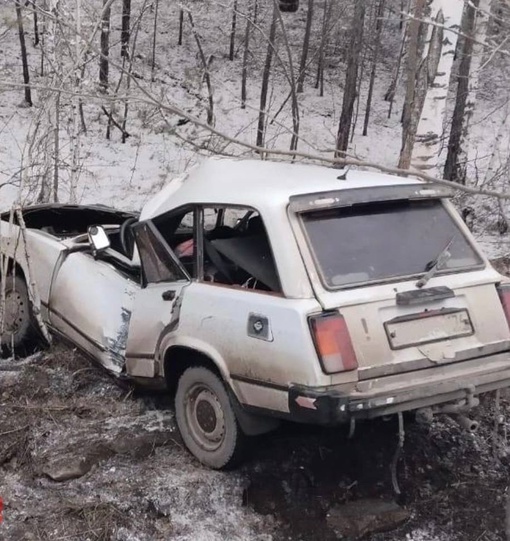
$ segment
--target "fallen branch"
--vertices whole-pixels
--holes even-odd
[[[113,114],[108,111],[104,106],[102,106],[102,110],[104,113],[108,118],[113,125],[121,132],[124,141],[126,139],[131,135],[114,119]]]

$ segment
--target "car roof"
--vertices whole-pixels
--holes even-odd
[[[282,207],[286,207],[291,197],[306,194],[312,194],[333,191],[396,185],[423,184],[420,180],[367,171],[347,170],[315,165],[255,160],[242,160],[219,158],[209,158],[179,177],[173,180],[146,204],[140,216],[141,220],[152,218],[189,203],[220,204],[251,206],[260,211]]]

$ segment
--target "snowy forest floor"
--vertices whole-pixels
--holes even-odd
[[[253,442],[251,455],[241,470],[217,473],[199,465],[181,445],[169,398],[137,393],[122,387],[75,351],[59,343],[50,350],[22,360],[1,361],[0,376],[0,494],[4,502],[4,521],[0,528],[1,540],[100,540],[279,541],[334,541],[338,538],[328,518],[344,502],[370,498],[394,500],[389,466],[398,441],[395,418],[359,424],[353,439],[347,439],[348,426],[329,430],[288,425]],[[500,412],[504,417],[496,444],[493,435],[494,402],[489,394],[473,415],[481,423],[477,434],[464,431],[450,417],[440,416],[431,425],[407,422],[405,447],[397,471],[402,494],[396,501],[410,513],[410,519],[397,530],[367,537],[373,541],[497,541],[504,539],[505,506],[510,458],[505,431],[510,428],[510,397],[503,395]],[[79,478],[57,482],[49,478],[75,475]]]
[[[324,430],[286,425],[276,432],[257,440],[247,464],[235,472],[219,473],[202,468],[183,448],[176,429],[170,400],[122,388],[74,350],[58,343],[52,350],[21,360],[0,362],[0,497],[5,501],[4,522],[0,527],[0,540],[102,540],[277,541],[290,540],[331,541],[337,538],[328,520],[328,514],[343,502],[368,498],[394,499],[389,468],[398,439],[394,420],[360,424],[353,440],[347,440],[347,429]],[[504,539],[506,497],[510,451],[504,439],[493,445],[493,403],[488,396],[474,416],[482,423],[476,435],[464,432],[447,417],[440,417],[430,425],[406,424],[406,444],[398,467],[402,494],[398,501],[412,516],[399,530],[370,537],[374,541],[498,541]],[[106,141],[106,118],[101,112],[101,99],[84,100],[88,131],[81,139],[81,173],[78,188],[78,202],[107,204],[137,210],[170,179],[212,151],[245,155],[242,150],[213,139],[190,124],[178,125],[178,117],[162,117],[156,107],[132,100],[127,127],[131,137],[122,145],[117,132]],[[190,2],[207,54],[211,54],[217,128],[252,144],[255,140],[260,78],[266,44],[260,37],[254,39],[250,58],[248,108],[240,110],[241,46],[233,63],[228,60],[228,11],[206,9],[206,3]],[[193,37],[187,28],[182,48],[176,46],[178,15],[177,2],[161,2],[155,82],[150,82],[151,12],[142,26],[138,40],[137,81],[151,92],[202,118],[207,95]],[[473,181],[482,182],[494,152],[497,188],[507,190],[508,131],[503,130],[508,111],[506,68],[498,65],[484,74],[479,111],[475,117]],[[40,92],[34,91],[34,108],[21,107],[22,92],[0,86],[0,210],[6,210],[19,196],[20,172],[26,165],[27,139],[44,104]],[[360,119],[350,150],[354,155],[394,167],[398,161],[403,93],[399,87],[392,117],[387,117],[388,104],[384,100],[399,38],[383,46],[368,137],[360,136]],[[343,78],[342,62],[332,52],[323,99],[318,96],[308,77],[300,100],[302,120],[300,150],[333,148],[340,112]],[[0,0],[0,82],[21,80],[21,69],[13,3]],[[477,198],[475,233],[491,256],[508,252],[508,234],[498,234],[493,203]],[[63,103],[60,201],[68,201],[70,107]],[[266,141],[269,146],[289,148],[290,108],[287,104],[270,128]],[[270,110],[274,115],[289,93],[279,67],[271,81]],[[296,56],[299,50],[305,11],[284,16]],[[39,50],[28,43],[33,85],[45,85],[45,79],[37,75]],[[507,419],[499,428],[501,437],[510,424],[510,400],[504,396],[500,409]],[[77,479],[55,483],[47,475],[83,472]],[[32,202],[38,192],[26,183],[20,201]],[[267,27],[267,13],[261,12],[261,25]],[[191,148],[183,139],[195,141],[199,148]],[[348,19],[337,27],[340,36]],[[362,104],[367,88],[361,87]],[[112,28],[119,31],[118,17]],[[112,68],[112,83],[118,75]]]

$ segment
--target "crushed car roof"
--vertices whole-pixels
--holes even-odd
[[[217,158],[210,158],[172,181],[145,205],[140,217],[141,220],[148,219],[189,203],[222,204],[252,206],[258,210],[286,206],[292,196],[330,191],[396,185],[425,184],[420,180],[366,171],[343,170],[321,166],[257,160],[240,160]]]

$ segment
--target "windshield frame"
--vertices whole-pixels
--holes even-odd
[[[318,258],[312,242],[307,230],[303,216],[311,212],[310,210],[303,210],[294,213],[298,221],[300,230],[311,258],[311,262],[314,266],[314,271],[319,278],[322,286],[326,291],[334,292],[344,290],[350,290],[377,285],[381,285],[407,281],[415,281],[427,274],[428,270],[418,273],[394,276],[378,279],[362,281],[336,286],[329,284]],[[481,264],[459,267],[452,269],[445,269],[439,270],[434,274],[434,278],[441,276],[458,274],[483,270],[487,267],[486,257],[479,249],[464,222],[460,219],[459,215],[452,205],[447,199],[439,197],[426,198],[432,201],[438,201],[455,225],[457,233],[465,240],[474,253],[480,260]],[[324,207],[320,209],[325,211],[342,207],[336,206]],[[402,198],[401,201],[408,201],[408,198]],[[393,203],[399,199],[392,199]],[[373,203],[368,200],[367,204]]]

